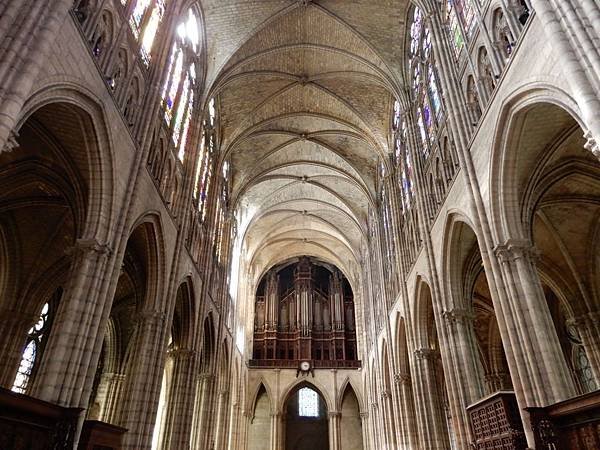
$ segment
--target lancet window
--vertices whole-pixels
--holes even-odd
[[[405,117],[401,110],[400,104],[397,100],[394,105],[393,129],[394,139],[394,162],[396,166],[396,175],[401,194],[401,205],[403,213],[411,209],[413,202],[413,197],[414,193],[412,180],[413,176],[413,170],[410,155],[407,146],[407,126]]]
[[[319,416],[319,402],[318,393],[312,389],[305,387],[298,390],[298,416],[303,417],[314,418]]]
[[[20,393],[26,393],[31,380],[38,365],[50,330],[56,299],[54,299],[43,305],[37,321],[28,331],[26,343],[22,354],[20,363],[11,390]],[[56,296],[60,296],[60,291],[57,291]]]
[[[187,140],[191,118],[194,106],[194,101],[197,79],[197,71],[199,47],[199,23],[193,9],[190,8],[176,29],[174,41],[169,58],[167,76],[162,93],[162,98],[165,122],[170,128],[173,142],[178,150],[178,158],[183,162],[185,158]]]
[[[472,36],[476,26],[475,8],[471,0],[446,0],[445,11],[446,24],[448,31],[451,44],[455,52],[457,59],[461,50],[465,44]]]
[[[166,3],[165,0],[132,0],[130,7],[131,11],[129,19],[129,24],[133,34],[140,44],[140,50],[142,59],[147,66],[151,58],[151,53],[159,27],[164,16]],[[127,1],[121,0],[121,3],[125,6]]]
[[[207,114],[203,122],[203,135],[198,158],[194,194],[200,214],[201,220],[204,221],[207,213],[207,201],[209,194],[211,185],[216,147],[217,111],[215,99],[214,98],[209,101]]]
[[[218,200],[217,207],[217,219],[215,253],[217,259],[219,263],[223,263],[223,245],[226,238],[225,233],[225,217],[228,206],[229,184],[229,165],[226,160],[223,165],[221,184],[221,194]]]
[[[419,8],[415,8],[411,28],[411,40],[409,60],[409,70],[415,102],[415,112],[416,122],[422,143],[422,155],[426,160],[431,152],[432,142],[436,133],[442,110],[442,105],[438,79],[434,64],[431,46],[431,38],[429,28],[424,24],[422,12]]]

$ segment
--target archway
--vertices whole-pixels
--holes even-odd
[[[360,406],[356,395],[350,384],[348,384],[343,395],[341,407],[340,435],[341,439],[341,450],[363,450],[363,435],[362,422],[360,414]]]
[[[535,388],[527,386],[524,391],[533,398],[528,403],[552,403],[594,389],[600,380],[600,356],[596,350],[600,341],[600,333],[596,325],[600,307],[597,243],[600,232],[600,167],[594,155],[585,149],[584,131],[574,117],[561,106],[531,97],[548,98],[546,93],[535,93],[521,100],[507,110],[508,128],[499,130],[506,138],[494,157],[491,197],[494,214],[493,223],[497,224],[498,253],[504,278],[518,280],[515,284],[507,283],[511,303],[523,326],[517,330],[516,340],[519,352],[537,356],[523,369],[528,371],[528,376],[519,376],[523,380],[531,379],[549,388],[536,394]],[[528,299],[523,307],[522,298]]]
[[[271,408],[269,396],[263,384],[261,384],[257,394],[253,412],[249,421],[248,442],[248,450],[269,450],[271,447],[271,436],[270,432],[271,428]]]
[[[42,364],[44,349],[50,335],[53,318],[59,315],[63,302],[59,293],[69,282],[71,264],[76,259],[80,247],[78,241],[85,233],[93,237],[96,230],[92,219],[99,211],[98,200],[90,194],[93,187],[101,193],[101,185],[89,170],[94,163],[99,164],[95,137],[97,136],[90,114],[78,107],[60,101],[40,107],[25,120],[19,130],[18,144],[11,152],[0,152],[0,334],[6,337],[0,344],[0,385],[36,396],[35,376]],[[28,332],[42,316],[46,316],[44,333],[26,371],[21,373],[21,382],[14,384],[19,365],[23,362],[22,353],[35,337]]]
[[[417,392],[416,398],[423,398],[416,405],[420,422],[421,440],[426,448],[444,450],[452,448],[451,443],[455,440],[452,412],[451,412],[444,368],[442,363],[436,321],[431,291],[429,285],[420,279],[417,288],[417,315],[418,319],[415,324],[417,337],[417,347],[414,352],[417,379],[415,381]]]
[[[329,450],[329,439],[328,412],[326,403],[321,393],[312,385],[308,383],[301,383],[292,392],[289,396],[286,402],[285,413],[285,436],[284,441],[286,450]]]

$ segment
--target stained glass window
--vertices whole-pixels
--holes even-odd
[[[597,389],[595,380],[589,359],[584,348],[577,326],[573,323],[566,323],[566,332],[571,348],[571,360],[574,371],[583,393],[591,392]]]
[[[196,167],[196,170],[194,182],[194,190],[193,195],[195,199],[198,199],[199,189],[200,188],[199,183],[201,173],[203,168],[202,163],[204,161],[205,145],[205,137],[203,131],[198,155],[198,163]]]
[[[465,42],[471,37],[475,29],[476,23],[476,12],[471,0],[447,0],[446,7],[446,21],[451,42],[457,58]]]
[[[464,41],[461,28],[460,27],[456,13],[453,0],[448,0],[446,8],[446,19],[447,25],[450,35],[450,39],[455,52],[457,58],[464,43]]]
[[[183,53],[181,49],[177,48],[173,48],[173,49],[169,66],[170,74],[170,80],[167,81],[163,90],[163,98],[165,113],[165,120],[168,124],[171,122],[177,94],[179,88],[179,84],[182,77],[183,65]],[[174,61],[174,67],[172,66]]]
[[[201,213],[201,220],[203,221],[206,219],[207,211],[206,205],[210,190],[213,170],[213,155],[215,148],[214,132],[212,130],[207,139],[207,147],[203,153],[202,168],[198,190],[198,207]]]
[[[431,147],[436,140],[437,128],[443,108],[441,94],[434,62],[430,32],[427,26],[424,22],[419,8],[415,8],[410,36],[411,42],[411,54],[409,58],[409,68],[414,94],[415,118],[422,145],[421,153],[426,159],[431,152]]]
[[[148,64],[150,60],[150,55],[155,38],[164,14],[165,8],[164,0],[157,0],[149,19],[144,29],[141,41],[141,53],[144,63]]]
[[[21,361],[12,387],[12,391],[20,393],[25,393],[29,384],[32,373],[41,351],[42,341],[46,334],[48,328],[49,320],[50,306],[47,302],[43,307],[38,320],[28,332],[27,343],[23,351]]]
[[[172,138],[175,145],[178,149],[178,157],[183,162],[185,158],[186,146],[191,118],[194,105],[194,89],[196,82],[196,65],[199,47],[199,25],[193,10],[189,9],[185,18],[176,28],[176,35],[169,61],[167,77],[162,94],[165,122],[172,127]]]
[[[317,392],[307,387],[303,387],[298,392],[298,413],[299,417],[304,417],[315,418],[319,416],[319,401]]]
[[[150,5],[151,0],[134,0],[135,4],[133,8],[131,16],[129,20],[130,25],[133,33],[136,38],[139,38],[143,20],[146,13]]]

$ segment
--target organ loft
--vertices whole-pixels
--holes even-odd
[[[600,0],[0,0],[0,450],[600,450]]]
[[[280,265],[269,270],[262,278],[256,291],[253,354],[252,366],[290,366],[290,363],[303,360],[313,360],[316,367],[358,367],[356,347],[356,333],[354,304],[352,290],[346,277],[335,266],[304,256],[297,261]]]

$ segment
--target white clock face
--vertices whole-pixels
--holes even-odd
[[[310,368],[310,363],[307,361],[302,361],[300,365],[301,370],[306,371],[308,371]]]

